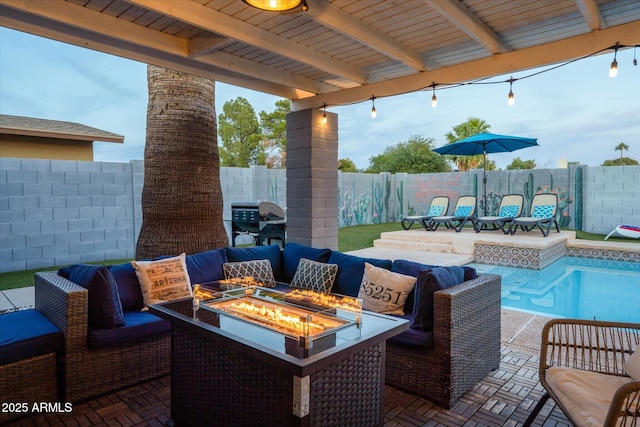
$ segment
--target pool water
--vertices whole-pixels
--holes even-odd
[[[565,257],[542,270],[534,270],[478,264],[469,264],[479,272],[498,274],[502,275],[502,286],[501,299],[502,307],[553,317],[603,320],[640,323],[640,263],[634,262],[601,260],[584,258]]]

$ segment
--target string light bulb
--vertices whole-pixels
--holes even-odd
[[[636,52],[636,48],[639,46],[637,45],[635,46],[634,47],[634,54],[633,65],[636,66],[637,66]]]
[[[512,90],[512,83],[518,79],[513,79],[512,75],[508,81],[510,85],[510,90],[508,96],[508,104],[509,106],[513,106],[515,103],[515,99],[514,94]]]
[[[432,108],[435,108],[437,105],[437,98],[435,93],[435,89],[436,85],[435,82],[431,82],[433,83],[430,85],[432,88],[432,97],[431,102]]]
[[[327,123],[326,106],[326,104],[323,104],[323,112],[322,123],[325,124]]]
[[[609,77],[613,78],[617,76],[618,72],[617,53],[617,52],[619,48],[619,44],[618,41],[614,47],[614,58],[611,64],[609,72]]]
[[[377,114],[375,106],[375,96],[373,96],[371,97],[372,103],[371,116],[372,118],[376,118]]]

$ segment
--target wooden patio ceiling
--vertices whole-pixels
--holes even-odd
[[[308,10],[285,13],[262,12],[238,0],[0,0],[0,25],[33,34],[143,62],[176,69],[231,84],[291,99],[293,110],[345,104],[424,89],[433,83],[460,82],[489,77],[578,58],[616,45],[633,45],[640,42],[640,0],[307,0]]]

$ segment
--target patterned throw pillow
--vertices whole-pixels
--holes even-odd
[[[363,300],[363,309],[384,314],[389,314],[404,315],[404,306],[408,296],[415,286],[416,278],[414,277],[392,272],[388,270],[365,263],[365,269],[359,292],[357,297]]]
[[[192,291],[190,279],[186,265],[186,255],[184,253],[178,256],[152,261],[131,261],[141,286],[142,294],[145,306],[147,306],[175,299],[192,296]]]
[[[453,216],[458,217],[464,217],[468,216],[471,212],[472,207],[470,206],[458,206]]]
[[[314,290],[318,292],[329,293],[333,285],[337,272],[338,268],[337,264],[330,264],[318,262],[304,258],[300,258],[297,270],[291,283],[291,287]]]
[[[223,268],[226,279],[237,278],[252,277],[263,284],[264,287],[275,287],[276,285],[270,261],[266,259],[261,260],[257,260],[238,262],[232,262],[223,264]]]
[[[499,217],[507,217],[507,218],[516,216],[518,212],[518,205],[504,205],[506,206],[502,206],[499,212]]]
[[[442,215],[443,207],[444,206],[431,206],[428,211],[427,214],[427,216],[438,216]]]
[[[552,205],[537,205],[539,206],[535,206],[531,216],[534,218],[550,218],[552,215],[554,206]]]

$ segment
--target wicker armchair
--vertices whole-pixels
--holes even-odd
[[[400,345],[387,342],[385,381],[389,385],[421,396],[447,409],[463,394],[491,371],[497,369],[500,363],[501,303],[501,275],[480,274],[477,278],[438,292],[434,293],[434,349],[426,349]]]
[[[65,401],[75,402],[155,378],[170,373],[170,335],[151,338],[134,342],[130,344],[94,350],[87,347],[88,317],[88,290],[60,276],[56,271],[35,273],[35,307],[48,318],[63,332],[65,339],[64,383]]]
[[[640,324],[568,319],[553,319],[543,327],[542,336],[539,373],[540,381],[546,392],[536,406],[524,425],[529,427],[550,396],[575,426],[600,425],[604,427],[640,425],[640,381],[635,381],[626,375],[622,365],[636,349],[640,348]],[[580,393],[580,381],[587,382],[596,390],[594,394]],[[567,373],[578,378],[578,382],[567,381]],[[608,406],[602,405],[608,402]]]

